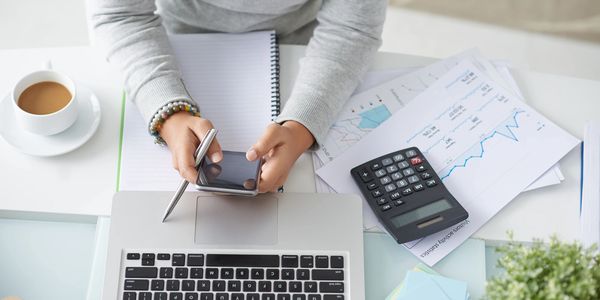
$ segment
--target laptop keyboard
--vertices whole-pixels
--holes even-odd
[[[127,252],[123,260],[123,269],[121,273],[121,295],[123,300],[344,300],[345,290],[347,263],[343,254],[307,253],[277,254],[219,254],[196,252],[152,252],[143,250],[138,252]]]

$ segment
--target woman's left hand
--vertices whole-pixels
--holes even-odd
[[[263,193],[266,192],[275,191],[284,184],[291,168],[302,153],[312,146],[315,140],[309,130],[300,123],[295,121],[287,121],[281,125],[275,123],[268,126],[262,136],[246,153],[246,157],[249,161],[253,161],[257,159],[264,158],[259,183],[259,192]]]

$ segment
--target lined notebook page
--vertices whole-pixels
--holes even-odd
[[[257,140],[271,120],[271,49],[272,45],[271,36],[272,32],[255,32],[246,34],[233,35],[227,34],[191,34],[170,36],[171,43],[181,71],[188,92],[198,104],[204,117],[210,120],[219,131],[217,138],[224,150],[245,151]],[[172,166],[170,153],[166,148],[155,145],[147,132],[147,126],[134,105],[128,102],[125,107],[125,113],[121,157],[119,190],[148,190],[171,191],[176,189],[181,179]]]

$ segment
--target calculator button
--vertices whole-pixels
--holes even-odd
[[[386,205],[381,206],[381,210],[384,211],[386,211],[392,208],[392,206],[388,204],[384,204]]]
[[[392,182],[391,178],[389,176],[385,176],[385,177],[380,178],[380,183],[383,185],[390,184],[388,183]]]
[[[427,179],[432,177],[432,175],[428,172],[422,172],[424,173],[420,173],[422,174],[420,175],[422,179]]]
[[[396,162],[403,160],[404,158],[401,154],[397,154],[393,156],[393,160]]]
[[[436,180],[432,179],[433,180],[427,180],[426,183],[427,186],[430,187],[437,185],[437,184]]]
[[[408,182],[412,184],[413,183],[415,183],[419,181],[419,178],[415,175],[413,175],[407,178]]]
[[[382,168],[382,165],[381,164],[377,162],[378,163],[374,163],[371,165],[371,169],[374,171],[375,171]]]
[[[379,205],[382,205],[388,202],[387,198],[385,197],[381,197],[376,199],[376,203]]]
[[[402,171],[405,176],[409,176],[414,174],[415,173],[413,169],[409,168],[407,169],[405,169]]]
[[[397,200],[393,201],[393,202],[395,206],[399,206],[405,203],[403,202],[405,201],[400,200]]]
[[[393,165],[389,165],[391,166],[387,166],[386,169],[388,173],[393,173],[398,171],[399,170],[397,166]]]
[[[390,194],[390,196],[391,200],[395,200],[401,197],[401,196],[400,192],[397,191]]]
[[[404,176],[401,173],[397,172],[392,174],[391,175],[392,180],[396,181],[402,178]]]
[[[381,177],[387,174],[385,170],[383,169],[378,169],[380,170],[375,171],[375,175],[378,177]]]
[[[382,196],[383,194],[380,189],[377,189],[371,192],[372,196],[376,198]]]
[[[390,158],[386,158],[382,160],[383,167],[384,166],[388,166],[392,164],[393,162],[394,161]]]
[[[376,182],[372,182],[368,184],[367,183],[367,188],[370,190],[372,190],[378,187],[378,184]]]
[[[402,188],[408,185],[409,184],[405,181],[407,180],[402,179],[404,180],[400,180],[396,182],[396,184],[398,188]]]
[[[417,155],[417,152],[414,150],[409,150],[405,152],[405,156],[409,158],[413,157]]]
[[[421,183],[417,184],[416,183],[413,187],[414,190],[416,191],[420,191],[424,189],[425,188],[423,184]]]
[[[412,164],[413,166],[421,164],[424,161],[419,157],[414,157],[410,159],[411,166]]]
[[[371,173],[365,168],[364,168],[359,171],[359,174],[363,182],[368,182],[372,180],[373,179]]]
[[[388,193],[393,191],[397,189],[396,188],[395,184],[392,183],[385,186],[386,193],[387,191]]]
[[[408,162],[404,161],[399,162],[397,165],[400,169],[403,169],[409,167],[409,166]]]
[[[425,165],[423,164],[420,165],[414,168],[419,172],[422,172],[426,170],[427,169]]]
[[[412,187],[411,189],[410,187],[408,188],[403,189],[401,193],[403,194],[401,195],[408,195],[413,193]]]

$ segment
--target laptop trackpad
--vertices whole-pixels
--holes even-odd
[[[213,195],[199,196],[197,202],[195,232],[195,244],[226,245],[273,245],[277,243],[278,227],[278,202],[275,196],[267,194],[264,194],[254,197]]]

